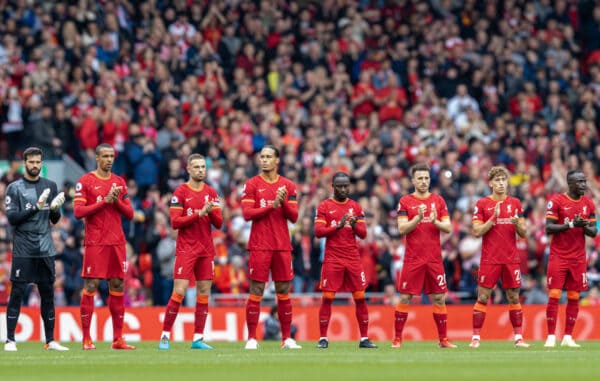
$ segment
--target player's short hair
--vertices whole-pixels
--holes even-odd
[[[499,176],[504,176],[508,179],[509,178],[509,174],[508,170],[504,167],[500,166],[493,166],[488,172],[488,181],[490,181]]]
[[[23,161],[28,161],[26,160],[30,157],[28,156],[43,156],[42,150],[38,147],[27,147],[23,152]]]
[[[102,143],[98,145],[95,150],[95,155],[99,155],[101,150],[104,149],[110,149],[114,150],[114,147],[107,143]]]
[[[584,172],[580,169],[572,169],[567,172],[566,178],[568,183],[572,181],[571,178],[576,174],[582,174],[585,176]]]
[[[280,157],[280,153],[278,149],[274,146],[269,144],[268,145],[264,145],[261,150],[261,151],[265,149],[269,149],[273,150],[275,157],[279,158]]]
[[[332,180],[332,184],[336,182],[334,181],[338,178],[346,177],[346,178],[350,179],[350,177],[347,173],[343,172],[337,172],[333,175]]]
[[[188,159],[187,160],[187,165],[190,165],[193,160],[197,160],[201,159],[202,160],[206,160],[204,156],[200,154],[196,153],[189,155]]]
[[[425,171],[430,172],[430,168],[427,164],[423,163],[416,163],[411,169],[410,174],[411,172],[411,177],[415,177],[414,176],[417,171]]]

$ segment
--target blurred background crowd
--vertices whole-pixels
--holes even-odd
[[[298,186],[300,217],[296,225],[290,226],[294,251],[294,293],[316,293],[324,244],[314,237],[312,223],[317,203],[329,196],[332,172],[347,171],[353,178],[352,196],[365,208],[369,235],[359,245],[373,302],[395,304],[394,283],[402,266],[404,243],[397,231],[395,208],[400,197],[412,191],[407,169],[420,160],[432,167],[432,189],[445,197],[453,223],[453,232],[442,237],[450,303],[473,302],[481,242],[470,235],[472,207],[477,199],[490,193],[485,176],[492,165],[504,165],[511,171],[511,192],[522,200],[527,221],[527,237],[518,243],[522,258],[523,303],[545,303],[545,260],[548,249],[544,231],[546,199],[553,194],[566,191],[565,171],[579,167],[585,171],[593,200],[600,202],[600,5],[586,0],[261,0],[130,0],[72,1],[0,0],[0,118],[2,127],[0,157],[12,162],[0,181],[2,198],[7,184],[20,176],[21,150],[30,144],[43,148],[46,161],[69,155],[87,171],[95,169],[94,149],[101,141],[114,145],[118,155],[113,171],[125,177],[135,212],[134,221],[123,221],[131,264],[126,283],[128,306],[165,305],[171,292],[173,256],[176,234],[169,225],[168,205],[172,191],[186,180],[185,159],[194,151],[207,156],[208,180],[223,198],[224,228],[213,233],[216,248],[214,292],[221,302],[247,292],[246,249],[250,225],[241,217],[240,196],[245,181],[257,173],[256,153],[268,142],[282,151],[280,173],[292,179]],[[78,305],[81,287],[82,223],[74,218],[69,201],[53,236],[58,251],[56,292],[58,305]],[[6,302],[10,261],[10,233],[5,215],[0,211],[0,304]],[[589,240],[589,279],[594,287],[581,303],[600,304],[596,285],[600,280],[597,241]],[[74,184],[65,183],[65,192],[72,197]],[[38,303],[34,291],[28,304]],[[494,302],[503,302],[498,292]]]

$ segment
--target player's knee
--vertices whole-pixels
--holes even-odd
[[[42,282],[44,283],[39,283],[37,284],[39,293],[42,300],[47,299],[53,299],[54,297],[54,287],[52,283],[48,282]]]
[[[14,300],[19,302],[19,304],[21,303],[26,292],[27,284],[20,282],[14,282],[12,285],[10,296],[10,300]]]

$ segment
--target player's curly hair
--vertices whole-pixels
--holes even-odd
[[[490,181],[499,176],[505,176],[508,180],[509,176],[509,172],[508,171],[505,167],[501,166],[494,166],[489,170],[488,175],[488,180]]]

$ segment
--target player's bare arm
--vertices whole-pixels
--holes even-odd
[[[337,231],[338,230],[342,229],[345,225],[349,217],[348,213],[344,214],[339,222],[336,227]]]
[[[565,223],[561,224],[556,222],[558,221],[552,218],[546,218],[546,221],[545,230],[547,234],[554,234],[566,231],[572,228],[571,224],[573,224],[573,228],[574,226],[574,222],[572,221],[568,223]]]
[[[524,218],[519,216],[517,212],[515,210],[515,215],[510,218],[511,223],[514,225],[516,233],[521,237],[524,238],[526,234],[526,227],[525,220]]]
[[[418,208],[418,214],[414,216],[411,220],[398,219],[398,229],[400,234],[403,235],[407,234],[413,231],[419,223],[423,220],[426,207],[423,203]]]

